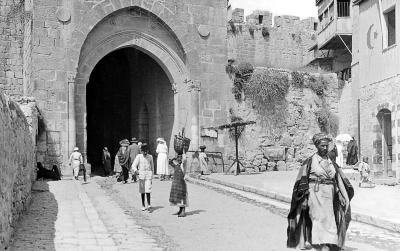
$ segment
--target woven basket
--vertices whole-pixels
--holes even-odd
[[[174,149],[177,154],[183,154],[183,150],[185,150],[185,152],[187,152],[189,148],[190,144],[190,139],[188,138],[176,135],[175,134],[174,143]]]

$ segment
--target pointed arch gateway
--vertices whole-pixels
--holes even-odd
[[[88,82],[93,90],[100,81],[91,82],[91,76],[96,68],[106,57],[119,51],[129,49],[145,55],[153,60],[164,72],[168,83],[162,83],[168,85],[173,97],[169,105],[173,107],[173,114],[168,119],[172,122],[171,131],[167,132],[157,124],[160,134],[168,134],[167,141],[172,144],[172,136],[183,127],[190,128],[190,124],[185,124],[191,120],[183,116],[188,116],[190,103],[190,95],[185,95],[186,83],[190,78],[185,64],[186,54],[179,40],[169,27],[160,19],[150,12],[138,7],[117,10],[101,20],[88,34],[81,48],[76,76],[74,80],[74,85],[70,86],[70,92],[75,98],[69,102],[73,103],[70,113],[74,114],[75,120],[70,120],[70,146],[78,145],[86,157],[88,146],[88,132],[89,128],[87,122],[93,114],[88,114]],[[151,106],[156,106],[158,114],[162,113],[162,99],[164,94],[156,91],[153,95],[158,95],[153,103],[147,102],[148,116],[148,121],[157,117],[156,112],[150,113]],[[124,60],[132,64],[135,59],[128,54]],[[147,65],[136,65],[136,69],[142,67],[140,71],[145,71]],[[112,75],[113,70],[110,63],[107,71]],[[126,135],[126,137],[134,136],[138,137],[138,135]],[[135,69],[129,67],[128,72]],[[112,85],[117,83],[108,83]]]

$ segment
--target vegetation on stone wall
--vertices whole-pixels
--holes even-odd
[[[250,99],[253,103],[253,107],[261,114],[265,114],[266,109],[274,114],[282,110],[280,109],[286,106],[284,105],[286,101],[285,98],[289,90],[289,80],[288,75],[284,72],[277,70],[270,69],[266,68],[260,68],[256,69],[252,75],[250,80],[244,84],[244,93],[246,97]]]
[[[229,24],[228,31],[229,32],[233,33],[231,34],[236,34],[238,31],[234,22],[232,21],[229,21],[228,24]]]
[[[225,71],[228,75],[231,80],[233,80],[235,76],[235,74],[237,70],[235,65],[234,64],[235,60],[233,59],[228,59],[228,63],[225,67]]]
[[[320,76],[317,78],[311,75],[309,77],[309,88],[314,91],[317,95],[322,96],[323,96],[327,88],[327,84],[328,84],[325,79],[321,76]]]
[[[268,28],[264,26],[262,29],[262,36],[266,39],[268,39],[270,35],[269,30]]]
[[[336,136],[338,131],[339,123],[338,117],[330,111],[329,110],[326,106],[323,106],[320,110],[316,111],[315,114],[317,121],[321,131],[322,132],[328,133],[333,135]]]
[[[32,18],[32,12],[28,11],[25,11],[25,0],[21,0],[14,2],[11,6],[8,13],[7,12],[6,21],[7,24],[14,23],[17,21],[22,24],[26,21],[24,20],[31,20]]]
[[[254,25],[250,25],[249,28],[249,32],[252,37],[254,37],[254,32],[256,28],[256,26]]]
[[[292,73],[291,71],[292,84],[294,87],[302,89],[305,85],[305,76],[308,76],[308,74],[303,72],[293,71]]]
[[[226,72],[233,81],[232,93],[237,101],[242,101],[243,97],[243,91],[244,83],[246,82],[250,79],[251,75],[254,70],[253,66],[249,63],[247,62],[243,62],[236,66],[233,59],[229,59],[225,69]]]

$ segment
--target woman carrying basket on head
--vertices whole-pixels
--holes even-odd
[[[188,199],[187,186],[185,180],[185,175],[187,166],[186,153],[184,152],[183,154],[179,155],[175,158],[170,161],[170,165],[174,167],[174,173],[171,188],[169,201],[172,206],[179,206],[179,211],[173,215],[178,215],[178,217],[186,217],[185,209],[188,205]]]
[[[182,131],[182,135],[175,135],[174,144],[174,148],[178,156],[170,161],[170,165],[174,168],[174,173],[171,188],[169,201],[172,206],[179,206],[179,211],[174,214],[179,216],[177,217],[185,217],[186,215],[185,209],[188,205],[188,197],[187,186],[184,178],[186,173],[187,168],[187,164],[186,153],[189,147],[190,143],[190,139],[184,137],[184,128]]]

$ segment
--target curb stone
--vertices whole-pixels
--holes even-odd
[[[238,190],[247,192],[259,195],[278,201],[286,203],[290,205],[291,201],[291,198],[287,196],[273,192],[271,192],[255,188],[255,187],[236,184],[207,177],[195,175],[189,175],[193,179],[201,180],[203,181],[220,185]],[[396,232],[400,233],[400,223],[393,222],[389,220],[384,219],[363,214],[356,211],[352,211],[352,220],[366,224]]]

